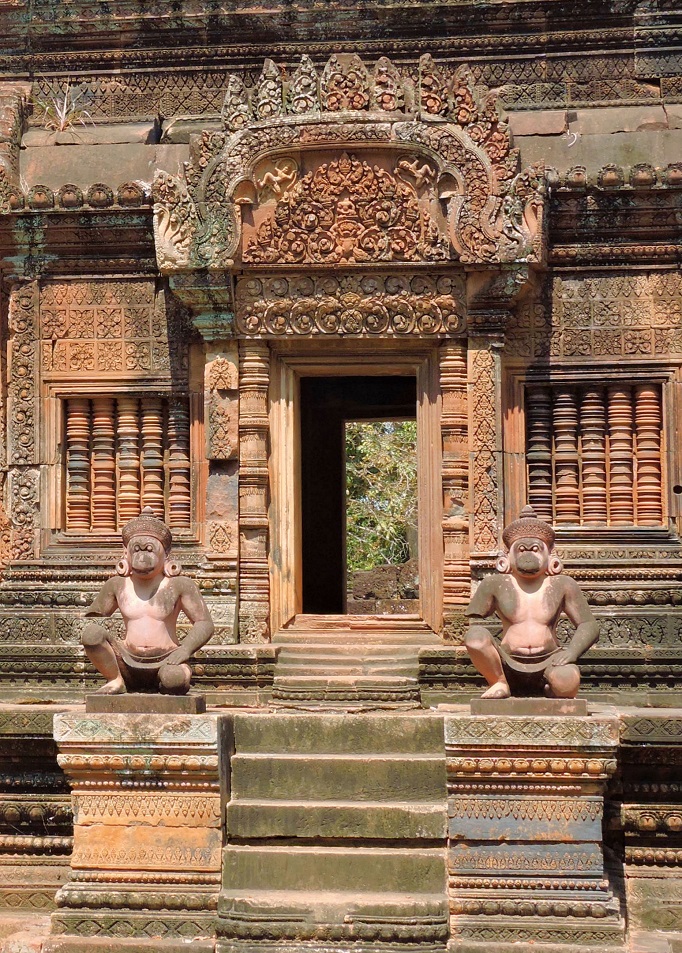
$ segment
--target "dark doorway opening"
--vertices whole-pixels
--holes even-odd
[[[406,376],[348,376],[344,377],[303,377],[300,382],[301,434],[301,498],[302,612],[314,614],[340,614],[346,612],[346,558],[345,519],[346,494],[345,471],[345,421],[398,420],[414,420],[416,413],[416,378]]]

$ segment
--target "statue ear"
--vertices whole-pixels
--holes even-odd
[[[181,572],[181,565],[177,562],[171,558],[167,558],[164,564],[164,575],[168,577],[173,577],[179,575]]]
[[[509,574],[511,571],[511,564],[508,554],[501,554],[498,558],[496,563],[496,567],[497,571],[503,574]]]
[[[563,569],[563,565],[558,555],[554,554],[550,556],[548,563],[548,575],[557,575],[561,573]]]
[[[116,571],[118,575],[125,576],[130,576],[130,567],[128,559],[125,553],[119,560],[116,565]]]

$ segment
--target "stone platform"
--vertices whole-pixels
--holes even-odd
[[[59,883],[51,874],[71,875],[58,894],[44,953],[178,953],[190,945],[205,953],[293,952],[368,953],[402,950],[521,953],[679,953],[682,947],[682,710],[616,709],[590,704],[588,715],[510,714],[502,714],[472,715],[467,704],[440,711],[349,713],[333,712],[214,711],[205,715],[86,713],[82,707],[46,715],[46,707],[2,709],[5,776],[0,813],[7,818],[0,857],[0,933],[35,933],[34,897],[48,914]],[[74,853],[70,859],[71,831],[63,826],[39,838],[38,813],[69,799],[30,784],[57,786],[63,768],[69,780],[74,817]],[[53,717],[61,768],[49,748]],[[20,833],[8,833],[18,816]],[[32,751],[42,752],[40,770]]]

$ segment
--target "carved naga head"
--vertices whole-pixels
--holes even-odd
[[[551,525],[537,517],[531,506],[525,506],[519,518],[508,525],[503,531],[503,541],[509,552],[500,556],[497,562],[498,572],[515,575],[527,580],[536,578],[542,575],[557,575],[564,569],[559,558],[553,551],[555,534]]]

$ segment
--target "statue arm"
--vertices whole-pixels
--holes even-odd
[[[173,664],[181,664],[208,642],[214,633],[215,627],[207,607],[194,581],[186,577],[179,577],[175,580],[180,584],[180,607],[189,620],[193,624],[180,646],[169,657],[167,661]]]
[[[487,576],[480,584],[476,590],[465,612],[466,616],[473,620],[486,618],[495,612],[497,591],[499,581],[498,577],[492,576]]]
[[[570,655],[570,661],[575,662],[596,642],[599,636],[599,624],[592,612],[584,595],[575,581],[569,577],[564,577],[565,587],[563,608],[565,613],[576,629],[572,638],[565,651]]]
[[[119,577],[112,577],[104,584],[89,607],[85,610],[84,615],[86,618],[93,617],[109,617],[115,612],[118,605],[117,592],[121,581]]]

